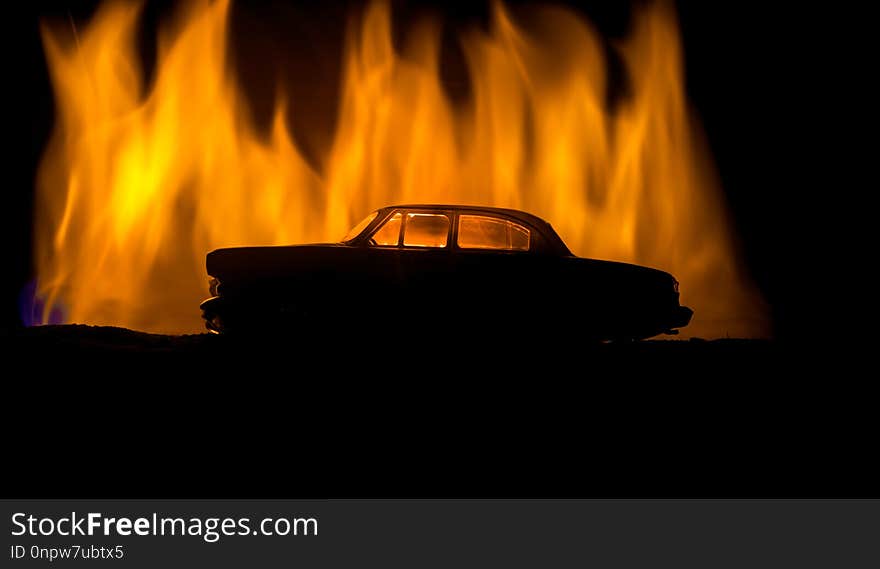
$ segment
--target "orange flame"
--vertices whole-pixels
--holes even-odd
[[[57,103],[58,122],[38,175],[36,258],[39,297],[45,300],[44,319],[53,307],[62,306],[67,321],[172,333],[200,331],[198,304],[205,296],[204,253],[225,246],[336,241],[369,210],[396,202],[472,203],[525,209],[550,221],[576,255],[647,264],[673,273],[682,283],[682,301],[697,311],[687,333],[705,337],[766,335],[763,303],[739,267],[715,172],[684,96],[680,46],[674,11],[661,2],[638,14],[630,38],[619,48],[631,82],[629,96],[611,111],[605,101],[605,59],[597,36],[587,23],[566,9],[538,8],[527,32],[496,4],[490,34],[474,32],[462,39],[473,89],[467,104],[453,105],[439,80],[439,28],[425,28],[401,54],[392,46],[389,5],[374,1],[349,34],[337,131],[319,170],[310,166],[291,139],[283,106],[278,104],[270,137],[258,133],[226,61],[227,1],[193,3],[173,30],[160,34],[155,83],[145,89],[134,43],[139,6],[115,3],[105,4],[80,36],[42,30]]]

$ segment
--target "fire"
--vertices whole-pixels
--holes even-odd
[[[682,301],[697,311],[688,334],[705,337],[765,335],[767,331],[762,302],[741,270],[716,175],[685,97],[680,43],[673,9],[658,2],[636,14],[631,35],[619,48],[628,73],[629,95],[612,109],[607,105],[605,57],[595,32],[577,15],[561,8],[542,7],[524,28],[500,5],[495,5],[489,33],[475,31],[462,39],[473,92],[467,103],[454,104],[442,86],[439,71],[439,27],[425,28],[399,53],[392,44],[389,5],[375,1],[349,31],[337,131],[318,168],[311,165],[298,149],[286,125],[285,104],[277,106],[271,134],[257,131],[227,61],[226,30],[229,2],[194,3],[160,37],[155,81],[145,86],[134,42],[140,6],[107,2],[80,33],[43,27],[44,43],[56,97],[57,125],[38,174],[35,241],[38,297],[43,301],[42,320],[60,307],[67,322],[115,325],[170,334],[202,330],[197,305],[206,295],[205,252],[227,246],[335,241],[371,209],[398,202],[472,203],[524,209],[549,220],[576,255],[650,265],[673,273],[682,283]]]

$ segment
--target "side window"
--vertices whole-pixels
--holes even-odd
[[[520,250],[528,250],[530,245],[530,231],[526,228],[513,222],[502,219],[484,216],[472,215],[459,215],[458,246],[462,248],[475,249]]]
[[[421,213],[408,213],[404,237],[404,245],[412,247],[434,247],[439,248],[446,247],[450,224],[448,216],[443,214]]]
[[[387,220],[373,235],[370,242],[375,245],[386,246],[397,246],[398,244],[402,218],[402,213],[395,213],[392,217]]]

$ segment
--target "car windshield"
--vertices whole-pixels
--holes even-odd
[[[356,237],[375,219],[378,214],[378,211],[374,211],[352,228],[345,236],[341,241],[346,242]]]

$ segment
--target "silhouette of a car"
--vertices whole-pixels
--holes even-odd
[[[678,281],[666,272],[637,265],[575,257],[548,223],[532,214],[510,209],[454,205],[397,205],[377,209],[356,225],[340,243],[218,249],[206,255],[211,297],[200,305],[207,328],[218,333],[239,330],[280,330],[330,322],[360,322],[384,324],[402,334],[415,333],[408,320],[396,320],[403,312],[416,316],[423,327],[463,323],[478,335],[490,328],[501,334],[510,324],[573,324],[582,338],[594,340],[643,339],[663,333],[673,333],[690,322],[692,310],[679,304]]]

